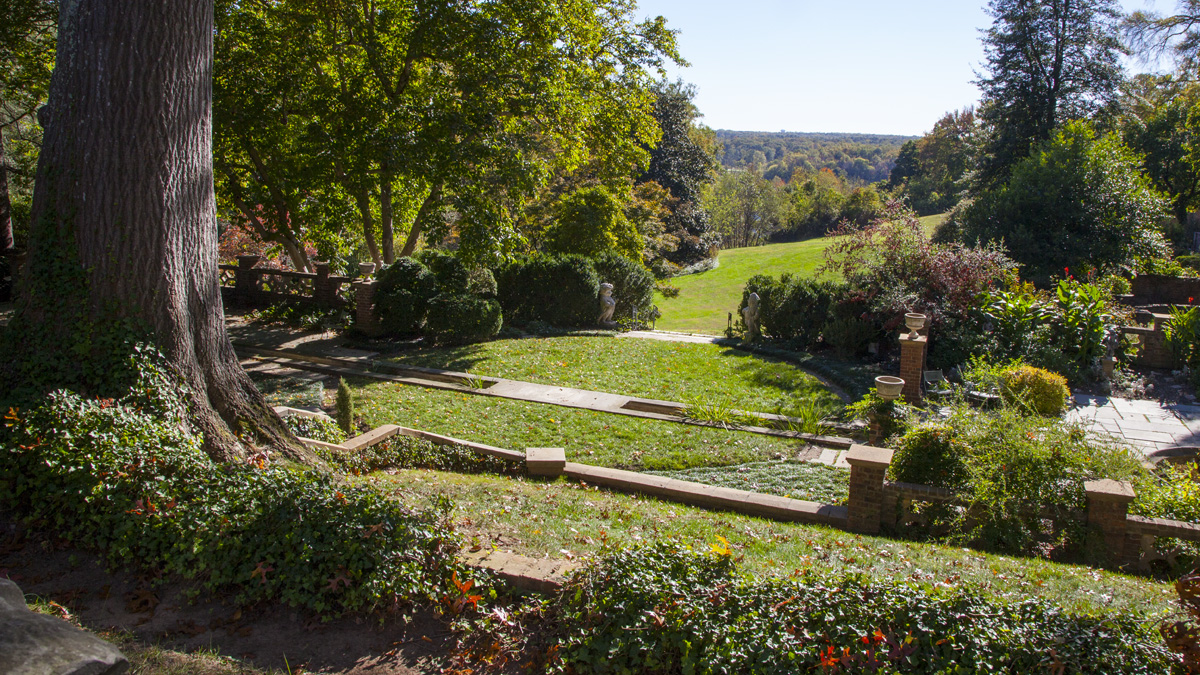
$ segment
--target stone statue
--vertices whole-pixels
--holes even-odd
[[[600,296],[599,296],[601,312],[598,322],[601,326],[610,327],[616,326],[616,324],[612,319],[615,309],[616,301],[612,298],[613,284],[605,282],[600,285]]]
[[[760,299],[756,292],[749,295],[747,307],[742,310],[742,314],[746,329],[746,340],[753,340],[759,336],[759,303]]]

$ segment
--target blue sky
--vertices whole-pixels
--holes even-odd
[[[928,130],[944,112],[976,103],[980,94],[972,82],[983,58],[979,29],[992,23],[984,10],[985,0],[845,0],[838,2],[807,0],[745,0],[719,3],[713,0],[639,0],[638,16],[666,16],[669,26],[678,30],[681,53],[692,65],[672,74],[697,85],[696,101],[709,127],[741,130],[882,133],[916,135]],[[1176,6],[1174,0],[1120,0],[1123,8],[1169,12]]]

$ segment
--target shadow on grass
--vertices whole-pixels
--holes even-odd
[[[470,372],[473,368],[487,359],[486,351],[478,344],[465,345],[448,347],[444,346],[417,347],[392,356],[388,360],[392,362],[405,365],[440,369],[461,372]]]

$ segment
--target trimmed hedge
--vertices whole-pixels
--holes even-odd
[[[1006,402],[1036,414],[1046,416],[1057,416],[1062,414],[1065,409],[1070,393],[1065,376],[1026,364],[1004,371],[1001,377],[1001,392]]]
[[[760,300],[760,327],[764,336],[791,343],[800,349],[810,349],[816,345],[837,301],[844,293],[844,288],[835,283],[799,277],[786,273],[777,279],[763,275],[752,276],[746,283],[739,312],[747,306],[749,293],[758,293]]]
[[[614,284],[612,295],[616,302],[613,321],[632,320],[635,307],[639,320],[645,320],[652,312],[648,312],[652,307],[655,284],[654,276],[641,264],[621,255],[612,252],[602,254],[593,259],[593,265],[600,281]]]
[[[444,293],[437,296],[430,301],[426,327],[426,333],[439,343],[448,344],[461,344],[490,339],[499,333],[503,324],[501,306],[496,300],[469,294],[454,294]]]
[[[412,335],[420,332],[424,324],[430,302],[438,291],[438,281],[434,273],[422,263],[414,258],[402,257],[379,273],[375,299],[375,304],[382,330],[387,334],[398,335]]]
[[[532,256],[519,258],[501,267],[497,272],[498,298],[504,314],[513,324],[541,321],[558,326],[581,326],[594,324],[599,314],[599,278],[591,261],[583,256],[575,255],[554,256],[539,254]]]
[[[738,573],[729,548],[721,541],[708,553],[697,553],[671,542],[622,551],[586,568],[566,588],[559,601],[561,633],[557,653],[567,673],[692,673],[696,675],[778,673],[1014,673],[1059,672],[1111,674],[1181,672],[1178,658],[1167,650],[1153,623],[1139,617],[1078,615],[1039,598],[1005,601],[985,598],[955,585],[927,587],[904,581],[874,581],[858,575],[814,572],[811,568],[790,577],[757,581]]]

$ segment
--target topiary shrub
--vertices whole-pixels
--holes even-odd
[[[641,264],[616,253],[608,252],[595,257],[592,262],[600,281],[614,284],[612,295],[617,302],[613,318],[617,321],[633,318],[633,310],[636,309],[639,319],[645,319],[652,304],[656,284],[653,275]]]
[[[895,481],[930,485],[938,487],[953,488],[961,487],[967,479],[967,459],[969,448],[955,436],[954,430],[950,426],[939,424],[928,424],[911,429],[901,437],[895,450],[888,474]]]
[[[460,344],[489,339],[498,334],[503,324],[501,306],[496,300],[469,294],[450,294],[444,293],[437,296],[430,301],[426,327],[426,333],[439,343],[448,344]]]
[[[353,395],[349,387],[344,378],[340,378],[336,398],[336,418],[337,424],[343,432],[348,434],[353,433],[355,413]]]
[[[500,268],[496,275],[499,303],[510,322],[519,323],[541,321],[558,326],[577,326],[594,324],[599,314],[598,296],[600,280],[591,261],[579,255],[552,256],[541,254],[515,260]]]
[[[375,297],[375,305],[381,328],[385,333],[393,335],[410,335],[418,333],[424,324],[429,302],[438,293],[438,282],[436,276],[423,264],[414,258],[402,257],[379,273]]]
[[[1067,400],[1070,394],[1065,377],[1049,371],[1026,364],[1003,372],[1001,383],[1001,393],[1007,403],[1016,405],[1022,409],[1043,416],[1057,416],[1062,414],[1065,409]]]

